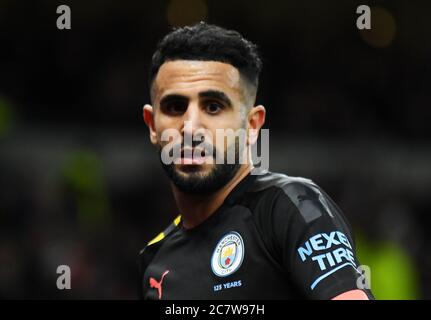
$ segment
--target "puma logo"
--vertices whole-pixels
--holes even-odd
[[[152,277],[150,277],[149,282],[151,288],[154,288],[158,290],[159,301],[161,299],[162,295],[162,283],[164,278],[169,272],[169,270],[168,270],[163,273],[160,281],[159,282]]]

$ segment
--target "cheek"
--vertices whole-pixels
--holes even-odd
[[[154,121],[154,125],[158,139],[159,137],[159,141],[161,137],[162,137],[163,133],[171,135],[173,135],[173,132],[179,132],[181,127],[180,125],[180,121],[177,119],[170,117],[165,116],[161,114],[159,114],[155,116]]]
[[[166,129],[158,131],[157,134],[158,144],[162,147],[167,145],[168,144],[174,145],[182,142],[182,137],[179,131],[171,128],[166,128]]]
[[[242,109],[240,110],[232,110],[226,111],[219,115],[220,116],[213,117],[208,119],[209,125],[210,128],[214,130],[217,129],[231,129],[236,130],[242,127],[243,127],[243,114]]]
[[[244,118],[241,112],[236,112],[229,115],[228,115],[222,119],[219,120],[221,121],[217,124],[219,129],[228,130],[230,129],[234,131],[245,128],[244,127]]]
[[[243,125],[243,121],[238,120],[233,122],[231,118],[230,122],[226,121],[222,123],[222,126],[218,127],[213,127],[211,130],[211,143],[216,147],[217,151],[226,151],[228,148],[228,146],[233,146],[238,138],[239,144],[244,144],[247,136],[247,132]],[[217,129],[221,130],[217,135]]]

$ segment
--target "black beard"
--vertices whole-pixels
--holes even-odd
[[[237,147],[235,149],[235,160],[233,164],[226,163],[226,152],[225,155],[224,164],[218,164],[214,164],[210,172],[207,174],[203,174],[198,171],[194,172],[191,169],[186,177],[180,174],[177,171],[174,163],[166,164],[161,161],[161,152],[159,149],[159,158],[163,168],[167,175],[178,189],[187,194],[209,195],[220,189],[228,183],[233,178],[240,168],[239,151]],[[215,155],[214,157],[214,163],[215,163]],[[238,146],[237,142],[235,146]]]

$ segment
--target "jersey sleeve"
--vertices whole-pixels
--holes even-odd
[[[283,186],[276,195],[273,206],[272,219],[272,226],[276,242],[275,246],[281,257],[281,262],[290,278],[297,287],[308,299],[329,299],[348,291],[358,289],[358,284],[364,283],[360,265],[356,257],[353,239],[348,223],[341,211],[332,200],[316,185],[310,181],[306,180],[293,182]],[[372,298],[371,292],[364,290],[367,295]]]

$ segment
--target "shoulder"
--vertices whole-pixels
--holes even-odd
[[[282,190],[288,195],[294,195],[303,192],[307,189],[312,190],[318,186],[311,180],[306,178],[300,177],[295,177],[289,176],[285,174],[272,172],[267,172],[257,177],[254,184],[252,188],[254,192],[255,191],[262,191],[274,188]]]
[[[181,217],[179,214],[171,224],[150,241],[147,244],[139,253],[138,258],[139,271],[142,275],[145,270],[160,248],[165,240],[177,230],[181,221]]]
[[[148,243],[139,253],[137,262],[138,266],[139,280],[140,284],[138,287],[138,295],[141,300],[143,297],[143,283],[142,283],[145,271],[158,252],[164,241],[169,236],[173,234],[177,230],[181,220],[181,216],[178,216],[167,228],[150,241]]]
[[[315,182],[310,179],[302,177],[293,177],[285,174],[272,172],[267,172],[256,177],[256,179],[250,191],[262,194],[263,198],[269,198],[272,208],[276,216],[284,216],[290,213],[301,218],[307,224],[321,217],[333,218],[342,215],[341,211],[330,197]]]
[[[146,249],[151,246],[156,246],[156,243],[160,245],[163,240],[164,240],[176,230],[179,225],[181,221],[181,215],[178,215],[171,224],[150,241],[147,244],[140,252],[139,255],[143,254]]]

